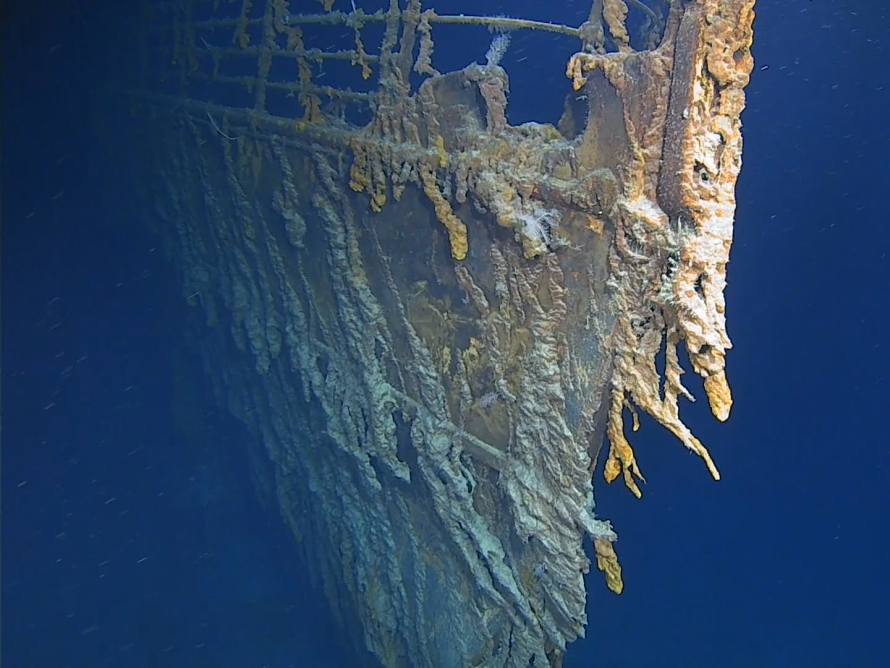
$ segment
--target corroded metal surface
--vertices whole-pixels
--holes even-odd
[[[606,432],[605,478],[619,477],[639,496],[640,468],[624,432],[623,411],[645,410],[702,458],[715,479],[719,476],[710,454],[679,418],[680,373],[676,346],[684,343],[718,420],[727,419],[731,402],[723,361],[728,348],[723,297],[741,149],[739,118],[749,71],[753,0],[633,1],[593,0],[589,20],[577,28],[502,18],[439,15],[416,0],[392,1],[377,13],[333,11],[333,1],[321,2],[316,13],[294,14],[282,0],[258,8],[246,1],[231,18],[213,17],[214,3],[170,4],[144,48],[146,85],[132,97],[147,138],[133,180],[138,203],[159,223],[183,279],[185,296],[207,318],[202,348],[222,400],[256,435],[269,466],[257,462],[256,479],[301,543],[304,558],[343,624],[387,666],[560,665],[568,643],[584,634],[588,535],[609,589],[623,588],[612,526],[594,512],[593,475]],[[547,29],[581,44],[569,63],[565,111],[558,125],[508,124],[509,75],[499,64],[512,29]],[[435,69],[434,28],[444,23],[489,25],[498,29],[484,64],[442,74]],[[375,85],[366,91],[320,85],[319,66],[345,60]],[[355,32],[353,49],[326,52],[306,47],[312,25],[339,25]],[[195,81],[246,87],[250,99],[239,107],[194,94]],[[256,77],[225,73],[226,61],[252,57]],[[372,23],[384,30],[381,49],[369,54],[361,37]],[[278,92],[299,104],[291,116],[269,110]],[[294,66],[292,82],[270,76],[283,60]],[[370,111],[366,125],[351,122],[351,105]],[[655,355],[666,349],[666,372],[656,371]]]

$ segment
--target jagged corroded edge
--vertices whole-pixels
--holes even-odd
[[[682,384],[677,347],[683,340],[695,371],[702,376],[713,414],[722,421],[728,418],[732,400],[725,374],[725,352],[731,345],[726,331],[724,291],[735,206],[734,190],[741,163],[740,113],[744,107],[744,89],[753,65],[750,51],[754,0],[701,0],[682,9],[674,5],[664,45],[649,54],[575,54],[566,70],[577,90],[586,83],[585,72],[601,67],[624,101],[627,132],[638,165],[623,175],[623,195],[609,214],[616,227],[616,242],[611,255],[616,322],[611,341],[615,359],[608,431],[611,446],[604,470],[608,482],[623,474],[626,486],[638,497],[641,492],[634,478],[643,478],[623,428],[623,408],[641,407],[703,459],[715,480],[721,476],[705,447],[679,418],[678,395],[694,399]],[[632,86],[623,69],[629,58],[647,58],[646,66],[672,72],[671,102],[663,117],[664,144],[641,141],[628,114]],[[666,356],[663,391],[654,360],[664,344]],[[661,158],[658,171],[651,167],[655,153]]]

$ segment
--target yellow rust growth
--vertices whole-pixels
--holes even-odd
[[[622,570],[612,542],[604,538],[597,537],[594,540],[597,568],[604,573],[606,584],[609,589],[616,594],[621,594],[623,590]]]
[[[426,165],[421,165],[419,170],[424,192],[433,205],[436,213],[437,219],[445,226],[448,233],[452,257],[456,260],[460,261],[465,259],[468,251],[467,230],[466,225],[457,217],[448,201],[444,196],[437,185],[435,171]]]
[[[604,477],[608,483],[613,482],[619,474],[623,474],[625,485],[638,499],[642,496],[641,491],[634,477],[646,482],[637,465],[633,451],[623,432],[623,425],[622,412],[626,402],[622,394],[615,392],[612,397],[609,413],[608,436],[610,444],[608,456],[604,468]],[[636,427],[636,415],[634,415]]]
[[[371,194],[370,201],[370,206],[373,211],[379,213],[382,209],[386,202],[387,198],[385,192],[375,192]]]
[[[640,427],[632,405],[638,406],[671,432],[690,450],[701,457],[714,479],[719,480],[720,474],[707,449],[692,433],[679,417],[678,398],[681,394],[692,400],[692,396],[680,382],[681,370],[677,350],[679,335],[676,330],[669,331],[665,348],[664,397],[660,397],[660,378],[655,366],[655,358],[661,346],[662,336],[660,331],[649,332],[640,339],[634,326],[633,310],[629,309],[624,313],[619,314],[613,336],[616,354],[612,394],[607,431],[610,443],[604,474],[606,482],[613,482],[621,472],[627,488],[638,498],[642,495],[635,477],[645,482],[637,464],[633,450],[624,435],[623,408],[628,407],[632,410],[634,431]],[[626,400],[627,394],[633,399],[633,405]]]
[[[630,51],[629,45],[630,39],[626,26],[626,19],[628,11],[628,7],[623,0],[604,0],[603,11],[603,17],[609,28],[609,30],[619,47],[620,51]]]
[[[366,192],[370,195],[369,206],[375,212],[380,212],[387,201],[387,182],[386,173],[379,163],[379,159],[374,156],[371,149],[356,140],[351,143],[354,157],[349,174],[349,188],[356,192]]]
[[[586,227],[591,231],[599,235],[603,234],[605,227],[605,223],[601,218],[591,215],[586,215]]]
[[[354,146],[354,158],[353,163],[350,169],[350,176],[349,187],[356,192],[362,192],[371,187],[371,179],[367,162],[367,157],[364,151],[360,150]]]
[[[368,53],[365,50],[360,31],[364,24],[357,22],[354,29],[355,38],[355,47],[351,59],[352,66],[359,65],[361,68],[361,75],[364,80],[369,79],[372,74],[372,70],[370,66],[370,61]]]
[[[580,90],[586,82],[586,78],[584,72],[594,69],[601,60],[595,56],[583,52],[579,52],[571,56],[567,65],[566,76],[572,80],[573,84],[573,89],[576,91]]]
[[[436,135],[435,144],[436,150],[438,157],[439,167],[444,169],[448,167],[449,163],[449,156],[444,146],[444,138],[440,135]]]
[[[725,375],[725,371],[721,369],[720,373],[704,378],[704,387],[712,413],[716,418],[722,422],[727,420],[729,416],[732,404],[731,392]]]

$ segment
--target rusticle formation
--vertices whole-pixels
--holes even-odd
[[[321,0],[313,11],[295,12],[286,0],[186,0],[146,9],[141,45],[143,74],[131,97],[140,132],[130,182],[137,213],[161,230],[190,304],[204,313],[189,334],[203,355],[220,403],[245,424],[255,481],[263,501],[282,516],[299,543],[302,561],[355,641],[389,666],[560,665],[568,643],[585,634],[585,578],[591,556],[616,594],[624,587],[611,524],[596,513],[593,491],[600,448],[609,439],[603,466],[606,481],[619,477],[639,497],[640,466],[625,433],[624,416],[643,410],[702,458],[715,479],[720,477],[709,452],[679,417],[678,399],[693,396],[682,386],[678,347],[683,344],[718,420],[727,420],[732,400],[725,373],[725,287],[741,153],[740,119],[749,72],[754,0],[592,0],[588,20],[577,27],[506,17],[443,15],[415,0],[384,0],[376,11],[339,0]],[[564,109],[558,124],[509,124],[510,86],[523,85],[523,71],[511,72],[510,47],[526,31],[544,31],[578,49],[567,64]],[[439,72],[434,48],[438,30],[483,35],[477,60],[456,71]]]

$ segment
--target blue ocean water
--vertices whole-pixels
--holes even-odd
[[[323,599],[294,564],[295,542],[256,499],[246,468],[246,433],[222,413],[200,381],[200,363],[182,347],[183,300],[176,275],[164,261],[158,239],[123,216],[125,191],[119,209],[98,196],[104,188],[100,134],[93,105],[102,100],[126,12],[116,3],[16,3],[3,7],[2,52],[2,640],[4,667],[172,666],[235,668],[348,665],[353,661]],[[646,419],[635,441],[647,482],[639,502],[618,486],[597,485],[598,509],[617,526],[626,589],[619,598],[606,591],[597,572],[589,576],[588,638],[571,645],[565,666],[882,666],[890,656],[890,578],[887,574],[890,453],[886,415],[890,402],[890,273],[887,201],[890,143],[890,11],[882,4],[845,0],[758,0],[755,28],[755,64],[744,121],[745,152],[727,294],[733,415],[726,424],[715,423],[703,402],[682,406],[688,422],[709,447],[724,477],[718,484],[661,428]],[[572,46],[545,36],[516,34],[501,63],[511,76],[509,121],[556,121],[566,87],[564,65]],[[440,11],[499,13],[580,24],[589,3],[434,3]],[[484,57],[490,36],[481,30],[478,44],[444,36],[437,44],[435,66],[444,71]],[[174,392],[206,419],[186,426],[170,408]],[[694,377],[684,378],[700,397]],[[170,386],[178,372],[185,385]]]

